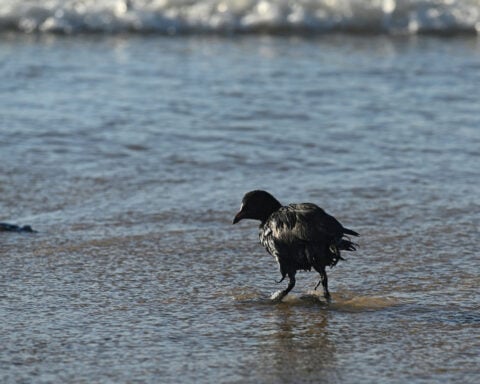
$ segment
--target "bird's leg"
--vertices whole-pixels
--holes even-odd
[[[284,296],[286,295],[294,288],[296,281],[295,277],[296,273],[297,272],[289,272],[288,275],[289,279],[289,283],[287,287],[283,292],[284,292]]]
[[[322,268],[320,272],[321,279],[317,286],[317,288],[321,281],[324,291],[324,295],[325,299],[329,302],[331,301],[331,297],[329,292],[328,289],[328,278],[325,269],[326,268]]]
[[[287,274],[287,270],[286,272],[284,268],[281,263],[280,266],[280,272],[282,276],[282,278],[278,281],[276,281],[277,284],[282,282],[285,278]]]
[[[289,283],[286,289],[282,291],[277,292],[272,298],[274,299],[274,301],[280,302],[294,287],[296,282],[295,277],[296,272],[290,272],[292,273],[288,273],[289,281]]]

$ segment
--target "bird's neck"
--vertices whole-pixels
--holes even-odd
[[[280,209],[282,205],[280,203],[278,200],[275,199],[267,203],[263,208],[261,217],[260,218],[262,228],[272,214]]]

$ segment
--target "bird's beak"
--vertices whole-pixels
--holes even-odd
[[[235,224],[237,223],[244,218],[244,213],[241,209],[235,216],[233,220],[233,223],[231,224]]]

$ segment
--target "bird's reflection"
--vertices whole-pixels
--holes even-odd
[[[292,303],[282,303],[272,307],[271,318],[272,329],[267,342],[261,343],[257,363],[267,382],[285,383],[298,382],[338,382],[342,380],[338,377],[335,346],[329,335],[329,311],[323,309],[320,305],[309,302],[303,303],[296,302]]]

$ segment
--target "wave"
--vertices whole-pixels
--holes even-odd
[[[56,33],[65,34],[88,33],[155,33],[167,35],[204,33],[223,34],[259,33],[282,34],[362,33],[395,34],[454,34],[463,33],[480,34],[480,0],[2,0],[0,7],[0,31],[12,31],[24,33]]]

